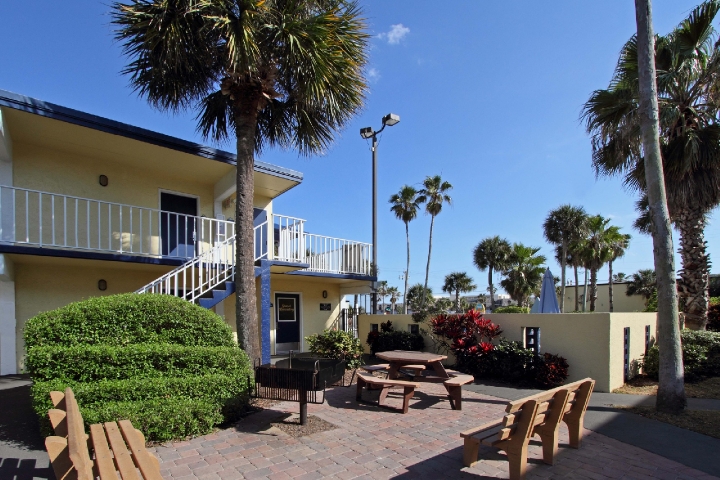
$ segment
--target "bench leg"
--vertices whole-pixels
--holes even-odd
[[[389,391],[390,387],[386,386],[383,386],[380,393],[378,401],[378,405],[381,406],[387,406],[385,402],[387,395]]]
[[[359,401],[361,400],[362,390],[366,383],[363,378],[359,376],[357,379],[356,388],[356,400]]]
[[[452,410],[462,410],[462,390],[460,386],[446,386],[446,390],[448,391],[448,395],[450,402]]]
[[[463,458],[463,463],[465,467],[472,467],[478,460],[479,448],[480,444],[479,440],[472,437],[467,437],[464,439]]]
[[[507,452],[509,463],[509,476],[510,480],[523,480],[525,477],[527,465],[527,447],[518,450],[514,450],[511,452]]]
[[[568,427],[569,437],[569,443],[570,447],[577,449],[581,446],[583,426],[583,420],[582,418],[578,420],[567,421],[566,423]]]
[[[548,432],[543,432],[538,434],[541,438],[543,454],[543,460],[545,464],[552,465],[554,464],[554,458],[558,451],[558,431],[556,428],[554,431]]]
[[[408,412],[409,405],[409,401],[414,395],[414,391],[415,387],[413,386],[405,386],[404,388],[403,401],[402,413],[404,414]]]

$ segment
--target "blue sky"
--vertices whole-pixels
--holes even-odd
[[[371,151],[358,132],[364,126],[380,127],[382,115],[391,112],[401,115],[401,123],[383,132],[379,148],[379,261],[381,278],[402,288],[399,278],[405,268],[405,226],[391,214],[386,200],[404,184],[419,185],[425,176],[439,174],[454,185],[454,205],[437,217],[429,284],[438,293],[445,275],[453,271],[467,271],[475,280],[481,293],[487,288],[487,274],[473,267],[471,249],[483,238],[495,235],[541,248],[555,274],[560,275],[550,247],[543,239],[541,225],[549,210],[566,203],[582,206],[591,214],[603,214],[634,237],[625,257],[616,262],[615,271],[630,273],[653,266],[651,239],[632,230],[634,194],[625,191],[617,179],[595,179],[590,163],[591,145],[579,118],[581,107],[594,89],[607,87],[621,46],[635,31],[634,2],[628,0],[581,1],[574,0],[489,2],[472,0],[449,2],[397,0],[392,2],[362,1],[372,39],[368,69],[370,89],[365,110],[340,134],[333,148],[322,157],[301,158],[294,152],[269,150],[259,159],[304,172],[305,182],[275,201],[275,212],[307,219],[306,229],[315,233],[371,242]],[[119,74],[126,61],[112,37],[107,1],[77,0],[72,2],[4,0],[0,6],[3,27],[0,31],[0,88],[202,143],[195,129],[194,112],[174,115],[154,111],[128,87],[127,78]],[[422,215],[411,224],[411,283],[424,281],[430,218]],[[681,21],[700,0],[654,0],[655,31],[665,33]],[[712,223],[706,231],[712,259],[720,255],[718,228]],[[233,143],[220,147],[233,151]],[[598,279],[607,281],[605,270]]]

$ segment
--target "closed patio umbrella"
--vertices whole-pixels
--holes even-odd
[[[545,273],[543,279],[540,296],[536,300],[532,308],[531,313],[560,313],[555,287],[554,278],[548,267]]]

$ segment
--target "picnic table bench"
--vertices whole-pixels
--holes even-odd
[[[72,390],[68,387],[64,393],[55,391],[49,393],[55,407],[47,412],[56,436],[46,437],[45,443],[55,475],[59,479],[76,478],[80,480],[94,480],[97,476],[102,480],[118,480],[118,474],[124,480],[135,479],[162,480],[158,459],[145,449],[145,437],[127,420],[90,425],[90,436],[85,433],[84,422]]]
[[[414,395],[415,388],[419,387],[418,383],[392,379],[384,379],[364,373],[359,373],[357,379],[357,385],[356,400],[361,401],[361,396],[363,388],[368,388],[375,387],[380,389],[380,394],[378,402],[379,406],[393,410],[399,411],[404,414],[408,412],[409,401]],[[389,389],[397,387],[403,388],[403,403],[401,408],[394,407],[389,405],[385,402]]]
[[[527,460],[527,449],[530,439],[535,435],[539,435],[542,441],[543,461],[551,466],[558,449],[558,434],[561,420],[567,424],[569,432],[569,445],[574,448],[579,448],[582,438],[584,418],[587,407],[595,382],[589,378],[514,401],[508,402],[503,420],[493,422],[462,432],[461,436],[464,440],[463,464],[470,467],[478,461],[479,444],[495,447],[506,452],[510,463],[510,479],[521,479],[525,476]]]

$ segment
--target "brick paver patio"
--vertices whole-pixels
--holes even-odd
[[[286,412],[298,412],[298,403],[280,403],[271,409],[249,416],[235,427],[183,442],[178,442],[155,448],[155,452],[160,459],[163,476],[174,479],[308,479],[331,478],[343,479],[426,478],[508,478],[508,466],[505,455],[489,448],[480,450],[480,462],[472,468],[463,468],[460,431],[501,417],[506,400],[463,391],[463,411],[452,411],[446,399],[439,397],[445,393],[442,385],[424,384],[411,401],[409,413],[404,415],[355,402],[355,387],[329,389],[325,405],[309,405],[309,413],[336,425],[337,429],[299,438],[289,436],[257,433],[267,428],[269,422]],[[702,479],[717,478],[641,449],[587,430],[582,449],[576,450],[566,447],[567,432],[563,424],[560,440],[560,452],[554,467],[542,464],[540,442],[531,442],[528,478],[573,478]]]

